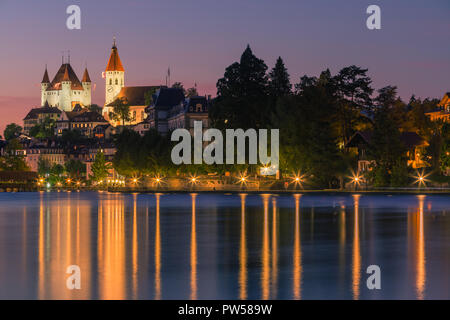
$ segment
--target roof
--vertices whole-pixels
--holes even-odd
[[[37,119],[39,114],[59,114],[62,112],[56,107],[46,107],[48,106],[44,107],[36,108],[31,109],[23,120],[26,120]]]
[[[108,104],[108,106],[113,106],[117,104],[119,100],[124,99],[126,103],[132,106],[142,106],[146,105],[145,100],[145,94],[150,91],[161,88],[159,86],[135,86],[133,87],[123,87],[119,93],[114,101]]]
[[[425,139],[424,139],[415,132],[401,132],[400,139],[406,148],[410,149],[414,147],[419,146],[428,145]],[[349,141],[346,146],[347,148],[352,147],[357,147],[362,144],[369,145],[371,144],[373,133],[372,131],[358,131]]]
[[[86,67],[83,75],[82,82],[91,82],[89,74],[87,69]]]
[[[155,104],[156,107],[170,108],[174,106],[178,105],[184,101],[185,99],[184,93],[182,89],[178,88],[173,88],[161,87],[161,88],[157,94]]]
[[[43,79],[41,83],[50,83],[50,82],[47,69],[46,67],[44,74]]]
[[[102,115],[98,114],[97,112],[89,111],[84,111],[86,112],[81,112],[75,115],[73,113],[70,120],[73,122],[103,122],[107,123],[107,122]]]
[[[61,88],[61,82],[64,81],[71,81],[71,89],[74,90],[83,90],[83,89],[82,85],[71,66],[69,63],[65,63],[67,64],[62,64],[52,81],[48,89],[46,90],[60,90]]]
[[[105,71],[124,71],[124,69],[119,56],[117,48],[114,44],[111,50],[110,58],[109,58],[107,66]]]

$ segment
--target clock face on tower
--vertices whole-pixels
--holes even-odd
[[[108,86],[107,90],[109,93],[113,92],[113,87],[112,86]]]

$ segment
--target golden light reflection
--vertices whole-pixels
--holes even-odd
[[[293,297],[296,301],[301,299],[302,272],[302,254],[301,250],[300,229],[300,202],[301,194],[294,194],[295,202],[295,225],[294,238],[293,261]]]
[[[191,234],[190,257],[191,276],[190,283],[191,291],[190,300],[197,300],[197,249],[196,226],[196,200],[197,194],[191,194],[192,200],[192,211]]]
[[[264,210],[263,231],[262,261],[261,265],[262,267],[261,276],[262,300],[266,300],[269,299],[270,291],[270,267],[269,239],[268,213],[269,209],[269,201],[270,195],[266,194],[262,195],[263,199]]]
[[[161,194],[156,194],[156,224],[155,229],[156,227],[155,234],[155,299],[160,301],[161,297],[161,246],[160,223],[160,198]]]
[[[276,297],[276,292],[278,276],[278,245],[277,238],[278,234],[277,223],[277,207],[276,198],[272,198],[272,206],[273,210],[272,215],[272,298],[275,299]]]
[[[72,207],[70,196],[66,199],[62,200],[49,200],[43,201],[45,196],[41,194],[39,213],[38,250],[38,299],[89,299],[91,295],[90,284],[91,286],[91,239],[90,235],[91,223],[91,218],[90,214],[81,214],[81,212],[90,212],[90,208],[77,199],[75,208]],[[66,285],[68,277],[67,268],[72,265],[78,265],[82,271],[81,284],[81,290],[69,290]],[[81,234],[87,235],[81,238]]]
[[[418,211],[415,216],[414,227],[415,225],[415,240],[416,262],[416,287],[417,299],[422,300],[425,298],[426,272],[425,242],[424,235],[424,201],[426,196],[422,195],[418,196],[419,202],[419,207]]]
[[[341,203],[340,207],[339,216],[339,267],[340,281],[341,285],[343,285],[345,277],[346,272],[345,270],[346,258],[345,260],[346,252],[346,216],[345,205]]]
[[[137,194],[133,194],[133,217],[132,240],[132,284],[133,298],[136,299],[137,297],[137,289],[138,267],[138,248],[137,225]]]
[[[240,239],[239,262],[239,286],[240,290],[239,297],[242,301],[247,299],[247,254],[246,233],[245,210],[245,206],[246,194],[240,194],[241,202],[241,232]]]
[[[358,301],[360,294],[360,289],[361,267],[361,256],[360,249],[359,226],[359,205],[360,195],[353,195],[354,201],[354,233],[353,240],[352,263],[352,285],[353,299]]]
[[[125,273],[126,269],[125,265],[126,261],[125,230],[124,211],[124,196],[119,194],[109,194],[107,199],[103,201],[104,207],[102,219],[102,224],[98,226],[99,230],[98,234],[104,234],[98,241],[99,294],[99,298],[108,300],[113,299],[118,300],[126,298],[126,277]]]

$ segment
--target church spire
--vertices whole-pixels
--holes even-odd
[[[47,70],[47,66],[46,66],[42,82],[40,83],[50,83],[48,74]]]
[[[110,57],[105,71],[124,71],[124,69],[120,59],[116,45],[116,41],[115,36],[113,40],[113,45],[111,51]]]

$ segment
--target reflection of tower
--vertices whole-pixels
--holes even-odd
[[[55,200],[49,199],[44,202],[45,195],[41,193],[41,199],[39,215],[38,248],[38,266],[39,270],[38,295],[38,299],[89,299],[92,293],[91,264],[91,214],[81,214],[81,212],[86,212],[90,213],[91,207],[76,199],[76,208],[71,204],[70,193],[68,193],[68,198]],[[79,266],[81,271],[81,275],[80,279],[81,285],[81,290],[69,290],[66,286],[68,279],[67,268],[73,265]]]
[[[125,224],[125,207],[124,209],[125,200],[122,195],[112,194],[108,194],[108,199],[104,200],[104,208],[102,208],[102,214],[99,218],[98,260],[99,286],[99,299],[124,299],[126,295],[126,281],[125,277],[126,267]]]
[[[191,277],[191,282],[190,280],[191,288],[191,293],[190,300],[197,300],[197,249],[196,226],[196,200],[197,194],[191,194],[192,200],[192,208],[191,231],[191,236],[190,255]]]
[[[360,195],[354,195],[354,232],[353,241],[352,264],[352,286],[353,296],[354,300],[358,300],[360,292],[360,281],[361,273],[360,275],[361,263],[360,243],[359,232],[359,203]]]
[[[302,269],[302,255],[301,251],[300,228],[300,208],[299,204],[301,195],[295,193],[295,224],[294,243],[293,258],[294,256],[293,263],[293,299],[297,300],[301,299],[301,291]]]
[[[245,206],[246,194],[240,194],[241,200],[241,228],[239,258],[239,266],[240,264],[239,273],[239,281],[240,295],[240,299],[243,300],[247,299],[247,255],[246,234],[245,211]]]

